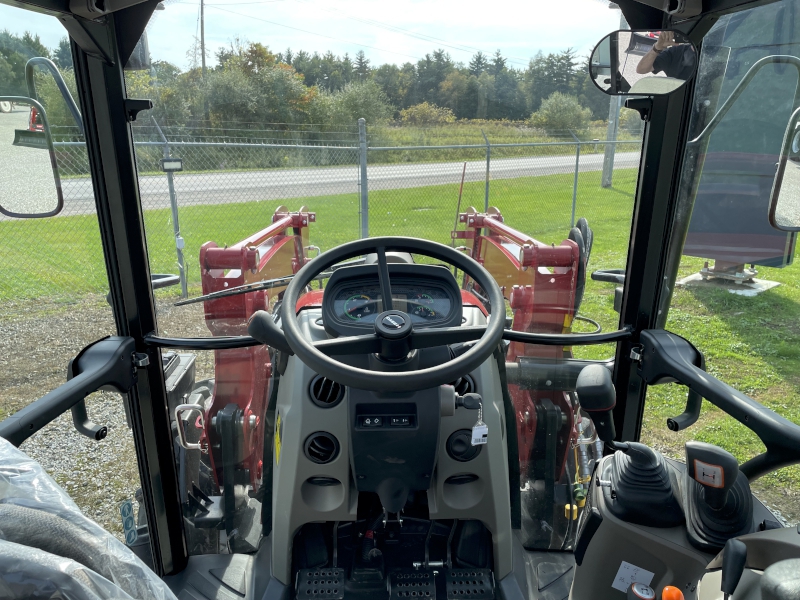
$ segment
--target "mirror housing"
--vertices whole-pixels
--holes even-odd
[[[31,98],[11,96],[1,96],[0,102],[9,102],[16,106],[14,111],[24,115],[15,115],[21,125],[27,124],[27,128],[15,128],[13,139],[0,140],[0,143],[9,143],[18,149],[13,162],[5,164],[4,169],[17,168],[24,172],[24,176],[7,177],[0,189],[0,213],[9,217],[22,218],[41,218],[57,215],[63,208],[63,194],[50,129],[45,110],[41,103]]]
[[[790,117],[786,131],[771,194],[768,217],[771,226],[779,231],[793,232],[800,231],[800,107]]]
[[[634,95],[647,96],[668,94],[682,87],[697,71],[698,51],[685,35],[676,31],[666,30],[659,32],[619,30],[609,34],[600,41],[593,50],[588,64],[590,79],[600,90],[609,95]]]
[[[144,70],[150,70],[152,66],[151,58],[149,50],[149,45],[146,31],[142,33],[142,34],[123,69],[127,71]]]

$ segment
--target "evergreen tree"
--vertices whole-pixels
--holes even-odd
[[[370,61],[367,59],[363,50],[359,50],[356,56],[354,67],[355,73],[358,79],[362,81],[368,78],[371,72]]]
[[[61,69],[70,69],[73,67],[73,63],[70,45],[69,38],[65,36],[60,41],[58,46],[53,53],[53,59],[56,65]]]
[[[483,72],[487,69],[489,63],[485,55],[479,50],[472,58],[468,66],[469,72],[476,77],[477,77]]]

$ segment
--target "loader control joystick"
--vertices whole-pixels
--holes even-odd
[[[713,552],[721,551],[729,539],[751,532],[753,517],[752,496],[747,478],[740,471],[735,457],[719,447],[703,442],[691,441],[686,443],[687,482],[684,488],[688,538],[693,545],[702,550]]]
[[[673,490],[677,488],[675,478],[662,455],[643,444],[634,442],[624,443],[614,442],[615,431],[612,413],[616,396],[610,372],[602,365],[589,365],[582,370],[577,379],[576,388],[582,408],[589,413],[601,440],[617,451],[602,474],[605,499],[610,511],[623,521],[656,527],[672,527],[680,524],[684,521],[683,513]]]

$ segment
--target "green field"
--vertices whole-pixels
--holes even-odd
[[[800,424],[800,266],[762,270],[760,277],[781,282],[779,286],[756,297],[742,297],[714,287],[676,289],[667,327],[694,342],[706,355],[709,372]],[[72,300],[84,293],[106,292],[105,272],[95,218],[90,216],[31,221],[0,222],[0,301],[23,304],[42,296]],[[665,420],[684,411],[685,388],[672,384],[649,389],[643,432],[643,440],[674,456],[680,457],[684,440],[697,439],[719,444],[744,461],[764,449],[752,433],[705,401],[700,422],[678,435],[667,430]],[[491,204],[500,207],[507,223],[544,242],[558,244],[568,234],[572,195],[572,175],[491,181]],[[370,234],[412,236],[447,242],[453,225],[457,195],[456,185],[370,192]],[[589,270],[624,267],[626,258],[636,171],[617,171],[612,189],[599,187],[599,173],[581,173],[579,179],[576,216],[586,216],[595,232],[595,242]],[[198,249],[207,240],[230,245],[268,225],[273,211],[281,202],[182,207],[180,213],[192,294],[199,293]],[[310,242],[324,250],[359,236],[358,198],[355,194],[281,201],[294,211],[304,204],[317,213],[317,222],[310,229]],[[800,468],[790,467],[768,475],[755,484],[756,491],[793,522],[800,518]],[[152,272],[177,273],[170,210],[153,210],[145,213]],[[581,313],[599,321],[605,329],[616,329],[618,317],[613,311],[613,285],[589,280]],[[483,206],[483,183],[466,184],[462,206]],[[609,346],[575,349],[579,357],[608,358],[614,350]],[[703,260],[684,257],[680,278],[700,270]],[[176,296],[176,287],[158,292],[159,296]]]

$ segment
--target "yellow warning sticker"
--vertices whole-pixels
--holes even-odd
[[[281,416],[279,413],[276,418],[275,430],[274,441],[274,449],[276,464],[279,464],[280,460],[281,448],[281,439],[282,423]]]

